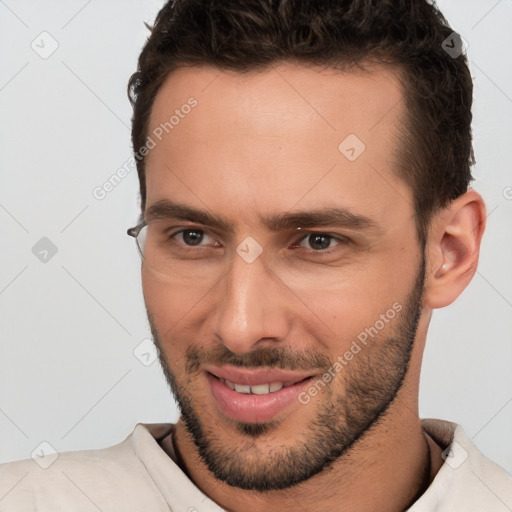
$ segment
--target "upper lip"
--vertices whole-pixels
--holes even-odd
[[[234,383],[245,385],[254,386],[262,384],[279,383],[286,385],[294,384],[313,375],[307,372],[298,372],[276,369],[267,369],[263,368],[255,369],[243,369],[230,366],[211,366],[204,369],[218,378],[226,379]]]

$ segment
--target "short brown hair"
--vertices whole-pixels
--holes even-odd
[[[170,0],[159,12],[138,61],[138,69],[129,79],[128,94],[134,110],[132,121],[132,145],[136,153],[146,144],[150,114],[156,94],[170,72],[184,65],[209,65],[242,73],[266,69],[272,64],[286,61],[345,69],[371,62],[398,66],[401,72],[407,116],[400,138],[397,173],[412,189],[419,242],[424,247],[432,214],[466,191],[472,179],[470,166],[474,164],[471,129],[473,84],[465,55],[449,53],[446,49],[446,40],[451,48],[460,42],[435,4],[424,0]],[[138,158],[137,165],[140,183],[141,207],[144,212],[146,200],[145,158]]]

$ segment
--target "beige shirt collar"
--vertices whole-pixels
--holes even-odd
[[[415,504],[409,508],[409,512],[450,512],[459,511],[512,512],[512,476],[484,456],[466,435],[461,427],[457,424],[436,419],[424,419],[422,423],[424,430],[444,449],[443,456],[445,462],[427,490]],[[140,423],[135,426],[132,438],[133,446],[138,457],[144,465],[161,493],[173,511],[194,512],[220,512],[224,510],[198,489],[175,462],[176,458],[170,441],[175,424],[146,424]],[[165,443],[166,451],[158,444]]]

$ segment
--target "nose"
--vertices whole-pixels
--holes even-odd
[[[287,306],[291,302],[286,293],[285,286],[267,266],[263,254],[250,264],[235,252],[229,271],[219,283],[217,291],[217,301],[215,309],[214,326],[214,333],[217,339],[231,351],[238,354],[246,353],[269,341],[277,342],[286,338],[291,320]]]

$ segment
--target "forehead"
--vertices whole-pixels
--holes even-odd
[[[169,198],[207,209],[228,210],[242,220],[248,220],[249,213],[273,212],[291,208],[300,201],[301,209],[322,202],[330,205],[336,198],[349,208],[359,207],[375,215],[382,215],[401,197],[410,206],[411,191],[395,174],[397,139],[404,110],[401,82],[397,69],[380,67],[347,71],[302,66],[288,63],[245,74],[208,67],[182,67],[169,75],[156,96],[151,113],[148,135],[156,142],[146,160],[147,205]]]
[[[346,71],[287,63],[243,74],[206,66],[178,68],[167,77],[156,96],[150,116],[150,127],[156,127],[169,121],[171,115],[182,107],[192,98],[197,99],[199,108],[194,107],[193,115],[202,122],[194,125],[194,137],[199,140],[211,134],[209,130],[213,124],[236,133],[241,129],[246,134],[268,136],[274,134],[273,128],[282,133],[282,127],[287,127],[287,133],[303,130],[310,133],[315,128],[341,136],[347,131],[357,132],[363,137],[376,129],[383,122],[385,131],[397,122],[403,110],[402,85],[400,81],[401,73],[398,67],[368,65],[366,70],[356,68]],[[179,131],[186,132],[182,125]]]

